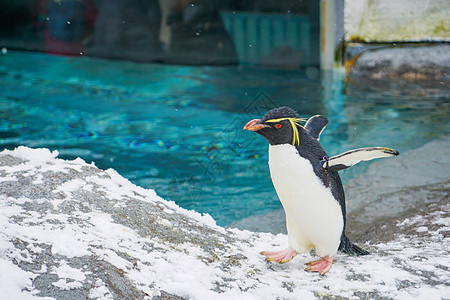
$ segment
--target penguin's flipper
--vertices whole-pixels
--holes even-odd
[[[341,238],[341,242],[339,246],[338,250],[345,253],[349,255],[356,256],[366,255],[370,254],[369,252],[352,243],[344,233]]]
[[[362,148],[351,150],[329,158],[324,158],[321,162],[323,168],[332,171],[339,171],[350,167],[362,161],[366,161],[378,158],[396,156],[400,153],[396,150],[384,147],[368,147],[366,148]]]
[[[309,134],[315,139],[318,140],[320,139],[320,135],[327,125],[329,120],[325,117],[321,115],[316,115],[309,118],[304,127],[308,130]]]

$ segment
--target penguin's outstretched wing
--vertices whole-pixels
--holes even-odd
[[[307,130],[308,132],[314,139],[318,140],[320,139],[320,135],[325,128],[328,123],[328,119],[325,117],[321,115],[317,115],[310,117],[304,126]]]
[[[378,158],[396,156],[400,153],[396,150],[384,147],[369,147],[367,148],[362,148],[351,150],[329,158],[325,157],[321,162],[323,168],[332,171],[339,171],[350,167],[362,161],[366,161]]]

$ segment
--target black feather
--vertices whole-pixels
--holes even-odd
[[[369,252],[352,243],[345,235],[345,233],[343,233],[341,237],[341,242],[339,246],[338,250],[347,254],[357,256],[367,255],[370,254]]]
[[[283,117],[284,118],[297,118],[298,116],[296,112],[292,109],[288,107],[284,106],[282,107],[276,108],[271,110],[265,114],[261,120],[263,122],[267,121],[268,120],[275,119]]]
[[[326,117],[319,115],[315,115],[308,119],[307,123],[305,124],[305,128],[307,129],[309,134],[314,138],[318,140],[320,137],[320,135],[324,128],[328,123],[328,119]]]

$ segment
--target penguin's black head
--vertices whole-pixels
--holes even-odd
[[[248,122],[243,129],[253,131],[261,135],[272,145],[288,144],[297,145],[299,144],[299,129],[303,127],[299,124],[301,120],[295,111],[288,107],[280,107],[271,110],[265,114],[262,119],[255,119]]]

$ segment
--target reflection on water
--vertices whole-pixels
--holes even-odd
[[[321,113],[331,120],[320,141],[330,155],[356,147],[377,145],[393,147],[402,152],[416,147],[450,132],[447,119],[449,111],[449,94],[443,83],[402,83],[391,81],[365,81],[353,79],[348,85],[344,85],[342,74],[323,74],[317,79],[306,76],[304,71],[255,69],[232,67],[199,67],[141,64],[85,58],[69,58],[41,54],[9,52],[0,57],[0,147],[11,149],[19,145],[48,148],[59,151],[62,158],[81,157],[88,162],[93,161],[100,168],[114,168],[122,175],[140,186],[155,189],[158,194],[186,208],[211,214],[221,226],[254,214],[262,214],[280,207],[269,177],[267,163],[267,144],[261,137],[241,129],[250,118],[260,117],[272,106],[288,105],[295,109],[304,117]],[[366,168],[366,164],[344,171],[344,179]]]

